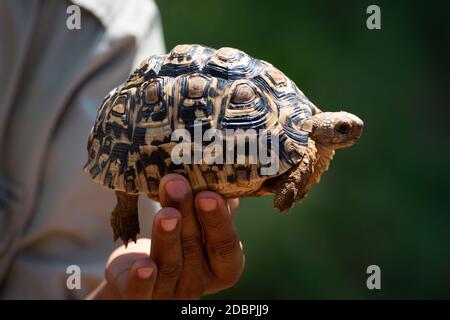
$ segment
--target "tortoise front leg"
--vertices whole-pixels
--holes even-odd
[[[310,145],[308,151],[304,156],[301,162],[289,172],[285,174],[283,178],[279,180],[282,182],[274,188],[274,206],[282,212],[283,212],[291,208],[295,202],[302,200],[306,195],[311,187],[308,183],[313,172],[313,169],[316,162],[316,150],[314,145]]]
[[[112,213],[111,220],[111,225],[113,229],[114,235],[114,242],[120,237],[126,246],[127,246],[129,240],[137,241],[137,235],[140,231],[139,226],[139,222],[137,206],[139,196],[137,195],[128,194],[124,192],[116,191],[116,196],[118,201],[116,206]]]

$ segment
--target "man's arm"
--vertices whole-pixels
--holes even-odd
[[[115,249],[109,224],[110,214],[115,204],[114,193],[95,184],[81,170],[87,158],[86,147],[89,131],[94,123],[97,108],[108,91],[123,82],[142,58],[165,52],[159,14],[154,2],[137,0],[119,1],[81,0],[63,1],[0,0],[0,12],[9,19],[1,19],[0,35],[0,77],[5,84],[0,91],[0,203],[0,298],[5,299],[74,299],[83,298],[104,279],[104,264],[110,253]],[[160,206],[142,197],[139,207],[148,214],[139,217],[144,226],[141,233],[149,236],[152,216]],[[67,13],[68,6],[79,4],[81,17],[81,29],[69,29],[66,23],[71,15]],[[68,285],[72,275],[69,270],[71,266],[79,267],[79,286]]]

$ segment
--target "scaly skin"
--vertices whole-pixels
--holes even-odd
[[[140,231],[139,224],[138,210],[137,206],[138,202],[138,195],[134,195],[128,194],[124,192],[116,191],[117,200],[117,204],[111,215],[111,225],[113,229],[114,237],[114,241],[120,238],[124,243],[126,247],[130,239],[136,243],[137,235]]]

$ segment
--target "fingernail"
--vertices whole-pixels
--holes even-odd
[[[164,231],[168,232],[172,231],[176,228],[177,222],[177,218],[174,218],[170,219],[162,219],[161,222],[161,226]]]
[[[181,180],[174,180],[167,182],[165,185],[165,189],[166,191],[172,199],[177,200],[182,200],[185,196],[188,190],[185,182]]]
[[[231,214],[231,207],[230,202],[227,201],[226,204],[227,211],[230,216]]]
[[[198,200],[200,208],[204,211],[212,211],[216,209],[217,205],[217,200],[216,200],[212,198],[202,198]]]
[[[142,267],[144,268],[140,268],[137,270],[138,276],[142,279],[146,279],[150,278],[153,272],[153,268],[149,267]]]

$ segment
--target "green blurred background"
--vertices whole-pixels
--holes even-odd
[[[450,298],[450,275],[449,144],[449,114],[448,94],[450,87],[449,59],[450,55],[449,2],[375,1],[271,1],[246,0],[208,1],[165,0],[157,2],[161,11],[168,50],[179,43],[201,43],[217,48],[224,46],[237,47],[255,57],[269,61],[287,74],[315,104],[327,111],[345,110],[357,114],[365,121],[365,131],[359,143],[351,149],[338,151],[330,169],[302,204],[295,206],[289,215],[278,215],[273,208],[272,197],[243,199],[236,221],[246,253],[246,267],[240,282],[233,288],[212,298]],[[381,7],[382,30],[366,29],[366,9],[372,3]],[[381,290],[368,290],[366,286],[366,268],[373,263],[381,267]]]

